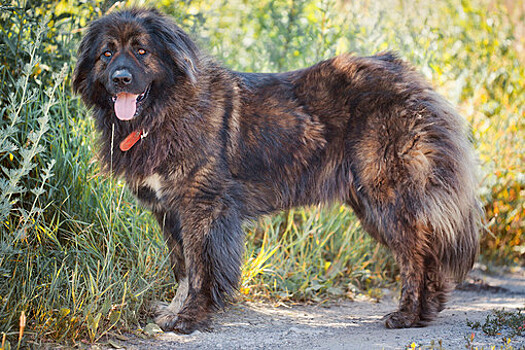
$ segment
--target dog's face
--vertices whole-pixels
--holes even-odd
[[[98,73],[97,78],[105,88],[113,103],[116,117],[121,120],[130,120],[140,113],[148,103],[148,93],[156,76],[158,62],[149,51],[151,39],[147,34],[135,29],[132,25],[127,25],[124,33],[104,33],[98,52],[94,70]]]
[[[108,15],[92,23],[82,41],[79,50],[79,58],[73,78],[73,89],[80,94],[87,106],[114,111],[108,114],[122,121],[128,121],[146,114],[148,109],[156,103],[162,103],[162,96],[167,96],[168,91],[186,83],[194,83],[197,72],[197,49],[182,30],[169,20],[153,10],[129,10]]]

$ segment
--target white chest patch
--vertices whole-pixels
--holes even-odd
[[[155,193],[157,198],[159,199],[162,197],[161,192],[161,178],[159,174],[155,173],[154,174],[144,179],[143,185],[150,187]]]

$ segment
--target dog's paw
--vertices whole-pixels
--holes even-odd
[[[167,305],[157,304],[157,316],[155,319],[155,323],[165,332],[169,331],[173,331],[184,334],[190,334],[197,330],[208,330],[207,321],[198,321],[193,317],[185,317],[185,315],[181,314],[174,313],[171,308]]]
[[[200,322],[196,322],[177,315],[166,314],[158,316],[155,320],[155,322],[164,332],[171,331],[183,334],[190,334],[197,330],[208,330],[205,324]]]
[[[202,330],[205,328],[204,325],[194,321],[185,318],[178,315],[174,321],[173,327],[173,331],[183,334],[190,334],[197,330]]]
[[[177,314],[172,312],[167,303],[162,303],[158,302],[156,306],[156,314],[155,323],[164,331],[169,331],[173,330],[175,323],[177,319]]]
[[[423,325],[420,324],[418,315],[413,315],[415,314],[400,311],[396,311],[386,315],[383,319],[387,328],[393,329],[406,328],[415,327],[419,327]]]

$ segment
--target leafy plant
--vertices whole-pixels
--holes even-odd
[[[523,313],[524,309],[518,309],[515,311],[507,311],[503,310],[493,310],[492,313],[487,316],[484,322],[475,321],[477,322],[467,322],[468,326],[475,330],[480,329],[487,335],[492,336],[500,335],[504,332],[508,333],[508,338],[513,338],[521,336],[525,336],[525,313]]]

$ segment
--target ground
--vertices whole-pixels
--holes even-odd
[[[232,306],[216,315],[211,332],[196,332],[190,335],[181,335],[170,332],[157,334],[154,338],[142,339],[132,336],[117,337],[109,343],[112,347],[96,346],[96,348],[121,348],[137,350],[204,349],[404,349],[413,344],[430,350],[433,341],[435,349],[440,349],[440,341],[443,349],[465,349],[468,340],[474,332],[474,339],[470,344],[475,347],[489,349],[495,344],[497,350],[504,344],[501,336],[487,336],[480,330],[474,330],[467,325],[467,320],[484,322],[493,309],[514,310],[525,307],[525,269],[510,274],[491,276],[483,273],[479,270],[473,272],[465,283],[455,290],[446,308],[429,327],[395,330],[386,329],[382,321],[382,316],[396,309],[396,299],[394,293],[388,293],[378,302],[367,300],[343,301],[320,305],[304,305],[285,307],[259,303],[243,303]],[[525,336],[519,336],[510,341],[514,349],[525,349]]]

